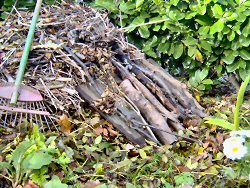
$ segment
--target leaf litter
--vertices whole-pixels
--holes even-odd
[[[228,161],[222,154],[222,143],[225,138],[219,128],[198,126],[196,122],[189,123],[186,133],[190,136],[202,141],[202,145],[181,140],[177,142],[172,146],[159,146],[151,141],[147,141],[147,146],[139,147],[131,143],[115,129],[111,123],[104,119],[92,108],[83,101],[74,88],[85,81],[88,76],[78,64],[70,58],[71,54],[62,49],[62,42],[68,45],[73,52],[83,61],[90,65],[87,70],[92,77],[98,77],[104,80],[110,80],[111,87],[116,88],[110,75],[114,75],[115,69],[104,63],[113,56],[109,42],[116,38],[124,47],[133,46],[127,43],[122,33],[118,32],[109,20],[106,14],[86,6],[80,6],[63,3],[59,6],[43,7],[41,18],[38,23],[37,29],[24,79],[24,83],[42,92],[47,108],[52,112],[52,116],[57,119],[53,126],[42,128],[41,133],[33,131],[32,127],[25,125],[25,121],[17,127],[0,128],[0,169],[1,173],[0,180],[0,187],[10,187],[14,185],[18,187],[130,187],[181,187],[185,186],[206,187],[222,186],[231,187],[250,184],[244,178],[233,180],[234,170],[234,163]],[[5,25],[0,24],[0,76],[1,82],[7,82],[6,75],[15,77],[25,41],[32,14],[20,11],[11,15]],[[116,110],[112,98],[113,91],[106,90],[101,99],[94,102],[100,110],[106,110],[107,114]],[[216,113],[230,103],[215,102],[215,107],[211,109]],[[24,165],[29,171],[20,172],[20,165]],[[36,164],[43,156],[47,159],[42,163]],[[226,176],[222,171],[226,169],[231,175]],[[97,66],[94,62],[100,62]],[[102,66],[101,70],[98,66]]]

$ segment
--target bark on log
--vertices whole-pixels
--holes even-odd
[[[164,118],[150,102],[144,97],[140,91],[136,90],[128,79],[125,80],[119,85],[124,92],[136,105],[147,120],[150,124],[155,125],[159,128],[165,130],[169,132],[172,132]],[[168,133],[162,131],[156,130],[155,131],[154,131],[159,138],[160,140],[163,144],[171,144],[177,140],[178,139],[174,136]]]
[[[142,83],[138,80],[124,67],[119,63],[114,60],[112,60],[112,63],[119,69],[122,79],[129,79],[134,86],[139,90],[146,99],[150,101],[153,106],[162,114],[166,121],[171,120],[171,124],[175,129],[176,130],[184,130],[184,127],[180,124],[176,114],[175,112],[169,112],[157,99]]]
[[[137,144],[141,146],[145,145],[145,141],[144,137],[140,134],[134,129],[129,126],[128,127],[128,123],[127,118],[122,117],[121,114],[120,114],[117,112],[113,114],[107,114],[103,112],[97,108],[93,104],[94,101],[101,98],[101,96],[100,95],[92,85],[85,83],[87,84],[83,84],[76,87],[76,89],[80,96],[86,101],[103,117],[111,123],[113,124],[115,128],[116,128],[123,134],[131,141],[135,144]]]

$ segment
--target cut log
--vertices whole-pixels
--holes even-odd
[[[142,114],[147,120],[150,124],[154,125],[163,130],[168,131],[166,132],[163,131],[155,130],[154,131],[160,140],[163,144],[171,144],[176,141],[177,141],[177,139],[174,135],[167,133],[168,132],[172,132],[164,118],[150,102],[144,97],[140,91],[136,90],[128,79],[125,79],[120,85],[121,88],[128,97],[134,102],[141,112]]]

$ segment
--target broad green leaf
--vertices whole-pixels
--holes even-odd
[[[141,6],[144,2],[144,0],[136,0],[136,9]]]
[[[241,59],[237,62],[239,63],[239,67],[245,69],[246,67],[246,61],[245,61]]]
[[[206,69],[201,70],[203,71],[198,71],[198,73],[200,81],[204,80],[206,78],[208,74],[208,70]]]
[[[47,153],[46,153],[42,151],[38,151],[38,152],[33,153],[27,156],[23,161],[22,167],[24,170],[29,169],[39,169],[43,166],[48,165],[53,161],[53,157]]]
[[[182,41],[186,46],[190,46],[195,45],[197,44],[198,40],[190,36],[188,37],[184,40]]]
[[[228,63],[228,65],[233,63],[235,59],[235,57],[239,56],[238,55],[238,51],[226,50],[228,51],[224,51],[224,57],[223,55],[222,59],[227,65]]]
[[[247,47],[250,45],[250,37],[249,35],[246,39],[246,37],[242,35],[240,35],[239,40],[239,42],[242,46]]]
[[[175,46],[175,50],[173,54],[174,58],[177,59],[180,57],[181,57],[181,56],[183,52],[183,44],[181,43],[177,43]]]
[[[236,62],[235,62],[231,64],[226,67],[228,73],[229,72],[233,72],[240,67],[240,62],[238,61]]]
[[[153,31],[154,31],[158,32],[161,28],[161,25],[155,25],[153,29]]]
[[[11,168],[11,164],[6,162],[0,162],[0,170],[5,170],[3,169],[8,170]]]
[[[242,33],[246,38],[250,33],[250,20],[249,20],[247,25],[243,28]]]
[[[100,0],[95,0],[95,5],[106,8],[107,10],[111,10],[109,11],[116,13],[114,12],[118,13],[119,12],[118,5],[118,4],[113,1],[115,0],[104,0],[106,1]]]
[[[204,49],[208,51],[209,52],[213,51],[212,50],[212,47],[210,43],[204,40],[201,40],[199,45]]]
[[[244,69],[240,68],[239,70],[239,74],[242,80],[245,80],[248,75],[249,77],[250,73],[250,68],[246,68]],[[250,63],[249,61],[248,63]]]
[[[95,140],[95,142],[93,142],[97,145],[100,144],[102,140],[102,136],[100,134]]]
[[[224,21],[221,19],[220,19],[210,27],[210,34],[213,34],[217,32],[221,32],[223,30],[224,26]]]
[[[149,56],[155,58],[157,58],[157,54],[154,52],[152,48],[144,52]]]
[[[219,4],[215,4],[212,10],[215,17],[216,18],[221,18],[223,15],[223,11],[220,5]]]
[[[137,26],[144,23],[145,22],[145,18],[143,17],[136,17],[129,26],[129,27],[133,26]],[[128,29],[127,33],[128,31],[128,33],[134,30],[136,27],[131,27],[133,28]]]
[[[177,5],[180,0],[170,0],[170,4],[176,6],[177,6]]]
[[[237,19],[238,17],[239,16],[235,13],[232,13],[230,16],[226,17],[226,12],[224,16],[225,17],[225,21],[233,21]]]
[[[138,30],[141,37],[144,38],[148,38],[150,36],[150,32],[148,28],[148,26],[141,26]]]
[[[187,13],[185,17],[185,19],[187,19],[188,20],[193,18],[197,13],[198,12],[189,12],[191,13]]]
[[[209,31],[210,27],[208,26],[203,26],[199,28],[198,33],[201,35],[207,35]]]
[[[173,54],[175,50],[175,44],[173,43],[171,43],[170,48],[168,51],[168,54],[169,56]]]
[[[226,129],[233,130],[234,130],[234,128],[233,124],[223,119],[215,118],[204,118],[205,122],[205,123],[213,125],[216,125]]]
[[[45,188],[68,188],[68,185],[67,184],[63,184],[59,178],[58,176],[53,175],[52,179],[48,182],[44,184],[43,188],[44,187]]]
[[[201,82],[206,85],[210,85],[214,83],[213,82],[211,79],[206,79]]]
[[[136,6],[134,2],[122,2],[119,7],[120,11],[121,11],[127,14],[133,14],[134,12],[132,11],[137,9],[135,9],[136,7]],[[115,2],[112,3],[117,4]],[[102,1],[104,0],[100,0]]]
[[[204,5],[205,6],[199,5],[197,7],[197,11],[200,15],[204,15],[206,12],[206,6]]]
[[[250,54],[247,50],[243,49],[239,51],[239,55],[245,60],[250,60]]]
[[[34,142],[30,141],[22,141],[24,142],[20,143],[14,151],[12,155],[12,159],[11,160],[13,161],[13,165],[17,172],[20,172],[20,169],[22,161],[24,157],[25,152],[32,146],[35,144]]]
[[[170,44],[171,43],[166,42],[164,43],[160,43],[157,48],[158,51],[163,53],[167,53],[168,48],[169,50]]]
[[[235,37],[235,33],[236,32],[232,31],[227,35],[227,37],[229,41],[233,41]]]
[[[194,57],[196,53],[197,49],[195,46],[189,46],[188,49],[188,56],[190,57]]]
[[[200,84],[197,88],[202,91],[206,89],[205,85],[204,84]]]

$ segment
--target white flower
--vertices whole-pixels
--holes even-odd
[[[224,147],[229,146],[240,144],[244,143],[245,142],[245,138],[238,136],[233,136],[229,138],[224,141],[223,145]]]
[[[224,147],[223,152],[227,157],[228,158],[233,160],[238,159],[240,159],[246,155],[248,151],[247,152],[247,147],[243,145],[243,143],[245,140],[244,138],[236,136],[237,137],[231,137],[225,140],[223,144]]]
[[[241,130],[237,131],[232,131],[230,132],[230,136],[237,136],[235,135],[250,137],[250,130]]]

